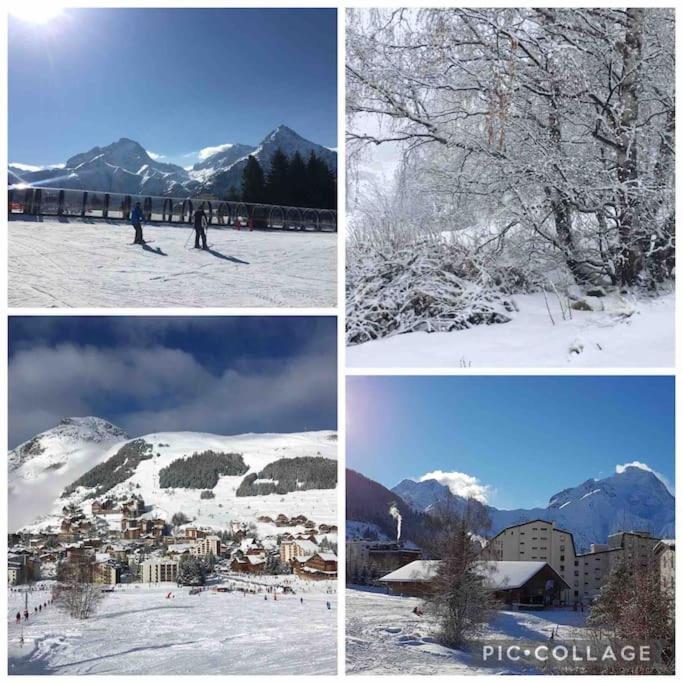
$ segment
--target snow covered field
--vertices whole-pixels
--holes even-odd
[[[127,585],[105,595],[96,615],[85,621],[73,620],[53,604],[23,626],[24,645],[19,644],[22,628],[14,623],[14,616],[23,605],[23,594],[10,592],[8,600],[8,650],[10,674],[54,674],[71,675],[94,674],[293,674],[336,674],[336,636],[337,608],[336,595],[325,593],[324,584],[308,585],[311,591],[264,600],[263,594],[215,593],[208,591],[191,597],[187,588],[177,588],[174,583],[154,587]],[[36,593],[29,597],[29,606],[45,599],[49,594]],[[172,590],[176,598],[166,599],[166,594]]]
[[[479,368],[492,367],[672,367],[674,362],[675,299],[673,293],[654,299],[629,300],[606,297],[604,311],[571,311],[571,319],[563,319],[558,300],[552,293],[547,296],[547,304],[541,293],[513,297],[520,310],[509,323],[476,326],[466,330],[441,333],[414,332],[373,341],[347,348],[347,366],[352,368],[375,367],[465,367]],[[554,322],[549,318],[548,305]]]
[[[209,252],[192,249],[193,237],[187,245],[190,226],[144,226],[144,237],[152,243],[143,247],[132,245],[133,231],[131,226],[119,223],[46,220],[42,222],[11,220],[8,224],[9,238],[9,305],[17,307],[248,307],[333,307],[336,303],[336,267],[337,235],[333,233],[239,231],[232,229],[208,229]]]
[[[352,674],[480,674],[525,673],[524,671],[485,666],[472,654],[444,647],[436,642],[428,616],[416,616],[412,611],[415,606],[423,604],[421,599],[395,596],[371,590],[347,589],[346,594],[346,671]],[[583,625],[586,614],[566,609],[553,609],[539,612],[500,611],[484,635],[484,639],[518,639],[526,641],[546,641],[556,628],[556,639],[563,640],[585,636]]]

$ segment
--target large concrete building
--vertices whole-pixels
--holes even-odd
[[[548,563],[560,576],[564,582],[564,588],[561,595],[561,602],[569,603],[572,599],[572,590],[579,590],[579,580],[576,575],[577,567],[577,556],[572,533],[555,527],[554,522],[537,519],[508,527],[495,536],[482,551],[481,556],[483,560],[506,561],[538,561]]]
[[[503,561],[545,561],[562,577],[567,587],[562,591],[560,603],[590,602],[599,592],[606,578],[620,562],[632,563],[643,567],[654,561],[653,551],[659,540],[644,531],[619,532],[609,535],[607,544],[593,544],[589,553],[577,553],[571,532],[555,527],[554,522],[538,519],[508,527],[495,536],[482,551],[481,559]]]
[[[198,539],[196,543],[190,547],[190,553],[196,556],[205,557],[211,554],[215,557],[219,557],[221,553],[221,542],[219,537],[214,535],[213,535]]]
[[[291,539],[293,540],[283,541],[280,545],[280,560],[285,563],[291,563],[297,557],[309,557],[319,551],[318,545],[310,540],[302,539]]]
[[[140,566],[142,571],[141,578],[143,583],[176,582],[178,573],[178,561],[162,558],[152,558],[142,562]]]

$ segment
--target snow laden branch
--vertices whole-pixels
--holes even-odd
[[[452,9],[350,10],[347,25],[347,105],[351,227],[350,268],[354,282],[365,289],[351,289],[351,324],[359,323],[360,296],[371,294],[367,307],[419,308],[420,284],[406,284],[382,305],[364,277],[385,260],[422,279],[448,248],[434,245],[434,235],[479,230],[489,235],[487,266],[494,250],[499,263],[525,271],[539,259],[566,273],[566,282],[657,292],[673,278],[675,262],[674,169],[674,14],[668,9],[504,9]],[[471,291],[483,292],[478,269],[460,255],[453,256],[457,263],[430,284],[435,327],[444,319],[462,324],[474,316],[487,323],[501,313],[488,310],[490,293],[475,305]],[[400,159],[391,190],[374,175],[368,151],[383,146],[395,148]],[[396,284],[395,269],[387,265],[381,279]],[[420,327],[420,322],[411,318],[397,325],[402,328]],[[511,252],[507,233],[513,225],[517,237]],[[364,329],[350,333],[354,338],[373,333]],[[467,304],[453,304],[467,291]],[[352,260],[367,259],[364,267]]]

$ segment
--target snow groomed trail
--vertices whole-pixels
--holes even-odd
[[[23,593],[10,593],[8,608],[9,674],[55,674],[68,675],[101,674],[131,675],[136,674],[176,675],[243,674],[336,674],[337,595],[320,592],[306,592],[265,599],[263,594],[217,593],[207,591],[190,597],[188,588],[179,588],[173,584],[161,584],[150,588],[146,585],[118,586],[114,592],[106,594],[96,615],[85,621],[74,620],[54,605],[30,619],[23,627],[24,644],[20,644],[22,628],[13,621],[16,611],[23,608]],[[50,594],[29,596],[29,602],[46,599]],[[174,596],[171,600],[165,597],[170,591]]]
[[[126,224],[103,221],[60,221],[51,219],[43,221],[10,220],[8,224],[9,262],[8,299],[11,307],[332,307],[336,304],[337,233],[258,231],[208,228],[209,251],[193,250],[194,234],[189,226],[144,226],[145,246],[132,245],[134,229]]]

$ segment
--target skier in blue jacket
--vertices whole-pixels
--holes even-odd
[[[135,230],[135,235],[134,244],[144,244],[142,228],[142,221],[145,219],[139,202],[137,202],[131,213],[131,217],[130,220]]]

